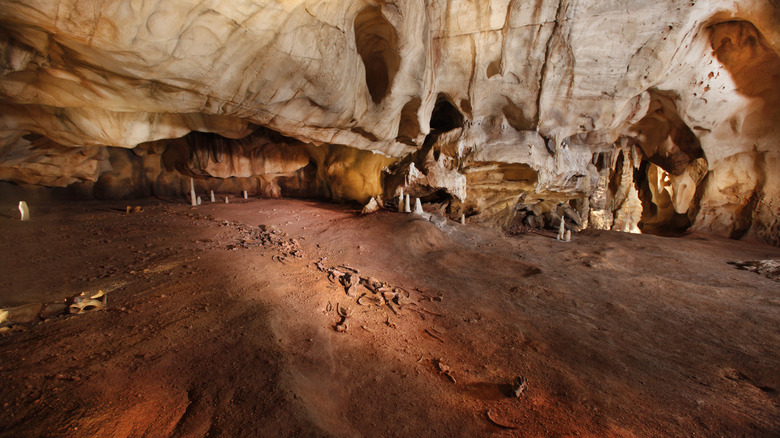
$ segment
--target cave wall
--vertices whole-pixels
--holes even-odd
[[[619,4],[589,0],[480,1],[215,1],[43,0],[20,2],[0,0],[0,181],[59,187],[80,183],[99,198],[180,194],[192,176],[200,187],[276,196],[287,194],[364,202],[374,195],[390,202],[401,190],[443,207],[442,212],[507,229],[516,226],[555,226],[562,217],[572,229],[591,227],[628,231],[676,232],[689,229],[780,244],[780,56],[780,5],[771,0],[630,1]]]

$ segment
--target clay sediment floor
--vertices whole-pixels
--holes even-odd
[[[108,291],[108,310],[40,321],[0,337],[2,397],[0,436],[370,436],[569,436],[772,436],[780,430],[780,282],[734,268],[728,261],[780,258],[779,248],[698,235],[675,238],[605,232],[580,233],[568,244],[534,233],[511,237],[474,225],[445,224],[442,229],[414,216],[384,211],[363,217],[350,207],[291,200],[239,200],[194,208],[180,203],[146,200],[141,213],[125,214],[126,203],[88,203],[31,207],[32,222],[18,222],[11,206],[0,211],[0,307],[55,301],[80,292]],[[400,305],[358,305],[329,269],[347,273],[348,268],[409,292]],[[528,381],[521,398],[510,397],[510,383],[519,375]],[[345,332],[336,332],[342,308],[350,309]],[[356,293],[374,295],[361,284]]]

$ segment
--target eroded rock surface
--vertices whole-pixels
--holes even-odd
[[[364,202],[378,195],[389,201],[402,190],[439,206],[454,219],[462,215],[497,226],[556,226],[565,215],[567,228],[599,227],[632,232],[697,230],[780,243],[780,13],[771,0],[639,1],[617,4],[588,0],[530,1],[400,1],[385,3],[354,1],[221,2],[160,0],[148,2],[78,0],[66,3],[50,0],[0,2],[0,180],[57,187],[81,183],[98,196],[117,197],[184,193],[192,176],[199,189],[244,190],[265,196],[306,195]]]

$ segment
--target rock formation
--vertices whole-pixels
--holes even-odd
[[[242,191],[266,196],[303,195],[366,203],[372,196],[393,199],[399,191],[438,205],[454,219],[466,214],[476,221],[510,229],[513,225],[556,227],[564,217],[568,230],[592,227],[629,231],[679,231],[691,228],[738,238],[746,236],[780,244],[780,6],[773,0],[704,0],[612,3],[589,0],[528,1],[400,0],[393,2],[355,1],[218,1],[38,0],[23,2],[0,0],[0,179],[16,183],[55,186],[79,185],[99,198],[188,193],[191,176],[198,191]]]

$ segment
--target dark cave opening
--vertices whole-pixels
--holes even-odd
[[[462,127],[464,124],[464,117],[447,98],[443,93],[440,93],[438,97],[432,113],[431,115],[430,124],[431,131],[439,133],[447,132]]]

